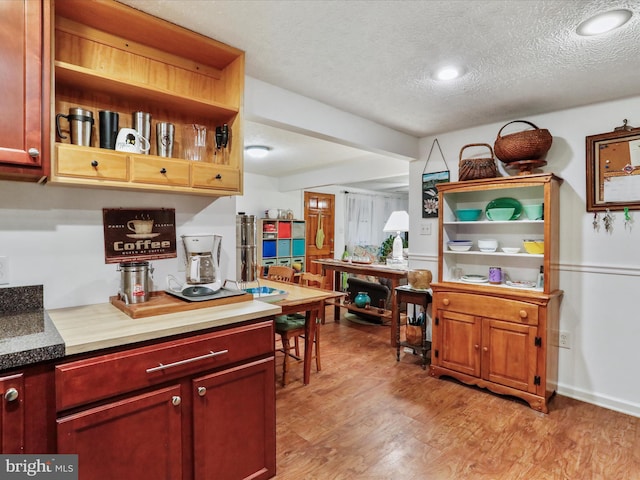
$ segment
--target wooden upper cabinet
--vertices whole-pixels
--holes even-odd
[[[0,178],[13,180],[40,181],[47,173],[49,154],[46,144],[49,127],[49,73],[50,1],[23,0],[25,1],[0,1],[0,16],[1,20],[0,37],[0,84],[3,88],[2,113],[0,117]]]
[[[51,138],[58,146],[68,144],[70,140],[58,137],[53,120],[55,114],[68,114],[70,108],[79,107],[93,112],[94,124],[91,147],[84,147],[89,157],[90,151],[111,152],[121,156],[126,164],[127,177],[122,181],[111,181],[100,177],[98,172],[90,172],[80,180],[78,176],[67,176],[63,168],[53,168],[51,181],[57,183],[197,194],[216,196],[242,193],[243,143],[244,52],[112,0],[56,0],[54,32],[54,111],[51,116]],[[150,112],[152,120],[149,155],[141,163],[140,156],[111,150],[99,150],[99,113],[102,109],[119,112],[119,128],[132,128],[132,113],[138,111]],[[183,125],[198,124],[206,127],[206,153],[203,162],[184,160]],[[167,160],[157,156],[155,128],[158,122],[171,122],[175,127],[172,169],[166,168]],[[217,165],[225,169],[224,182],[203,180],[198,164]],[[229,140],[226,149],[216,150],[215,130],[228,124]],[[65,162],[64,157],[71,152],[78,156],[78,150],[57,148],[52,162]],[[68,123],[63,117],[61,121],[62,133],[67,136]],[[150,174],[141,177],[139,167],[143,164]],[[166,172],[180,172],[179,179],[167,177]]]

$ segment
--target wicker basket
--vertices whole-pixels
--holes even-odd
[[[406,324],[406,340],[408,344],[416,346],[420,346],[422,343],[422,327],[419,325],[414,325]]]
[[[552,137],[549,131],[545,129],[540,129],[532,123],[524,120],[515,120],[504,125],[498,133],[494,146],[495,156],[504,163],[527,160],[538,160],[543,158],[551,147],[552,141]],[[528,130],[501,136],[502,130],[508,125],[518,122],[524,123],[534,128],[534,130]]]
[[[462,181],[489,178],[493,178],[498,176],[497,167],[493,155],[493,150],[489,144],[469,144],[462,147],[459,156],[459,180]],[[479,147],[477,146],[487,147],[490,153],[490,157],[482,158],[475,158],[463,159],[462,156],[464,150],[469,147]]]

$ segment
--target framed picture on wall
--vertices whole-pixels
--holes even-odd
[[[437,218],[439,210],[437,184],[449,182],[450,176],[449,168],[437,138],[432,143],[422,174],[422,218]],[[427,166],[436,145],[447,170],[429,173],[426,172]]]
[[[448,171],[444,171],[429,173],[422,173],[422,218],[431,218],[438,217],[439,208],[437,184],[449,182],[450,176],[450,172]]]

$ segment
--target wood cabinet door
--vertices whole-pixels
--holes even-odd
[[[275,476],[275,364],[273,356],[268,358],[202,377],[193,380],[193,397],[194,480],[227,479],[231,480],[248,479],[267,479]]]
[[[176,385],[135,396],[60,418],[57,422],[58,453],[67,454],[78,454],[81,478],[96,480],[138,480],[142,479],[167,480],[181,479],[183,475],[183,462],[181,423],[182,419],[182,396],[180,386]]]
[[[0,37],[0,83],[3,87],[2,112],[0,116],[0,173],[7,172],[19,175],[28,175],[29,169],[35,169],[34,175],[41,173],[43,149],[43,122],[47,114],[43,109],[43,42],[44,10],[42,1],[26,0],[22,1],[0,1],[0,16],[1,20]]]
[[[0,439],[1,453],[6,454],[19,454],[24,453],[25,423],[24,406],[24,377],[21,373],[3,377],[0,377],[0,392],[2,395],[2,408],[0,412]]]
[[[536,387],[534,380],[537,370],[537,347],[535,343],[537,327],[484,318],[482,322],[483,327],[482,338],[483,345],[482,350],[482,378],[500,384],[531,393],[536,393]]]
[[[435,334],[437,338],[436,345],[431,347],[438,350],[438,365],[453,370],[476,377],[480,377],[481,369],[481,360],[480,351],[482,338],[481,319],[475,316],[443,310],[438,310],[438,323]]]

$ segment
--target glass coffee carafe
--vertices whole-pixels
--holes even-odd
[[[204,286],[216,293],[221,287],[221,281],[219,271],[219,257],[222,237],[220,235],[206,234],[199,234],[195,235],[182,235],[186,256],[186,284],[193,286]]]

